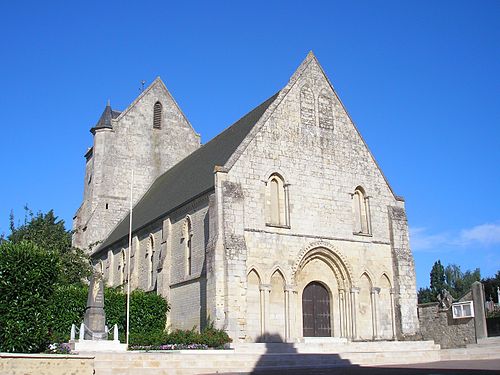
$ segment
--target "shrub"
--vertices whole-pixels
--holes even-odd
[[[190,330],[182,330],[178,329],[166,335],[164,344],[184,344],[184,345],[200,343],[200,335],[194,328]]]
[[[48,323],[50,327],[51,333],[50,342],[67,342],[70,337],[70,331],[72,323],[77,325],[82,322],[86,306],[88,291],[88,287],[84,285],[66,285],[57,287],[52,297],[47,314]]]
[[[126,295],[118,288],[104,288],[104,308],[106,316],[106,323],[111,332],[114,325],[117,324],[119,332],[119,337],[121,342],[125,342],[126,312]]]
[[[59,272],[59,266],[58,257],[52,252],[47,251],[28,241],[22,241],[15,243],[5,241],[0,246],[0,351],[11,352],[39,352],[45,350],[48,344],[49,328],[46,316],[46,310],[49,304]]]
[[[216,329],[213,325],[213,323],[209,323],[205,329],[201,332],[200,339],[200,344],[204,344],[212,348],[222,348],[226,344],[231,342],[232,340],[224,330]]]
[[[136,338],[141,337],[145,339],[148,333],[156,337],[158,332],[162,332],[165,326],[167,313],[170,308],[167,301],[161,296],[154,293],[135,290],[130,294],[130,335],[134,334]],[[111,330],[115,323],[118,325],[119,333],[121,342],[125,340],[126,315],[126,294],[122,293],[119,289],[105,288],[105,307],[106,319],[108,326]]]
[[[141,332],[139,333],[135,332],[130,334],[129,341],[129,346],[159,346],[166,343],[166,338],[167,334],[161,330],[156,331],[148,332]]]
[[[131,293],[130,312],[130,328],[131,332],[138,333],[163,331],[165,328],[167,314],[170,308],[166,300],[161,296],[154,293],[150,293],[140,290],[136,290]]]
[[[83,320],[88,296],[88,285],[70,285],[68,286],[59,286],[54,293],[47,315],[51,331],[50,342],[64,342],[69,340],[71,324],[79,325]],[[152,340],[158,337],[158,332],[162,332],[165,326],[167,312],[169,308],[167,301],[162,297],[153,293],[149,293],[139,290],[131,292],[130,312],[131,338],[133,334],[136,342]],[[126,312],[126,295],[117,288],[104,288],[106,323],[111,333],[114,325],[118,325],[120,340],[125,342]]]
[[[197,332],[194,327],[190,330],[182,330],[178,329],[170,333],[166,333],[159,331],[155,333],[141,333],[131,334],[130,339],[130,350],[168,350],[193,349],[222,348],[226,344],[232,341],[225,331],[214,328],[213,324],[209,324],[202,332]]]

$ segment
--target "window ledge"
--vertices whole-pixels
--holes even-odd
[[[288,225],[277,224],[269,223],[264,224],[268,227],[272,227],[285,229],[289,229],[292,228]]]
[[[353,232],[353,235],[360,236],[368,237],[372,237],[374,236],[370,233],[357,232]]]

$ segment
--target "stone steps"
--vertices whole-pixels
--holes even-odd
[[[500,358],[500,337],[492,337],[484,339],[479,339],[477,344],[469,344],[464,348],[450,349],[446,349],[441,351],[441,359],[444,360],[462,360],[460,359],[477,360],[496,359]]]
[[[299,343],[289,344],[248,344],[236,345],[237,349],[229,350],[183,351],[149,352],[107,353],[95,353],[95,375],[123,374],[132,375],[165,374],[182,375],[207,374],[221,372],[250,372],[254,370],[276,369],[325,368],[345,367],[351,365],[380,365],[416,363],[438,361],[440,357],[439,346],[431,342],[367,342],[365,343],[345,343],[341,346],[336,343],[312,344]],[[338,352],[332,352],[327,350],[337,346],[344,349]],[[293,347],[294,352],[283,352]],[[263,347],[268,352],[261,352]]]
[[[469,344],[468,347],[471,346],[482,346],[480,347],[488,346],[486,347],[493,346],[500,346],[500,336],[498,337],[490,337],[482,339],[479,339],[477,340],[477,344]]]
[[[330,343],[326,342],[322,343],[291,343],[287,344],[279,343],[242,343],[231,346],[237,353],[256,353],[260,354],[269,353],[329,353],[352,352],[367,352],[402,351],[406,352],[411,351],[434,350],[439,350],[440,346],[431,341],[409,341],[405,342],[395,341],[381,341],[377,342],[350,342],[338,343],[334,342]]]

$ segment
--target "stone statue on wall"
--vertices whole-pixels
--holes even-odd
[[[453,302],[453,298],[449,291],[445,289],[443,289],[438,295],[437,297],[440,305],[440,308],[445,309],[449,309],[451,306]]]
[[[104,294],[104,286],[102,273],[98,271],[95,271],[90,282],[86,309],[84,317],[85,331],[85,339],[90,339],[95,340],[106,339],[107,334],[105,330]]]

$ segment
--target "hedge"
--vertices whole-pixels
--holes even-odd
[[[48,310],[51,330],[51,341],[56,342],[61,342],[69,340],[71,324],[79,325],[83,320],[87,299],[88,287],[83,285],[75,285],[71,286],[59,286],[53,296],[53,302]],[[148,335],[165,329],[166,315],[169,310],[169,306],[166,300],[157,294],[145,292],[141,290],[136,290],[131,293],[130,312],[130,334],[143,334]],[[106,323],[111,333],[114,323],[118,325],[121,341],[125,341],[126,313],[126,294],[115,288],[105,288],[104,306],[106,317]]]
[[[52,252],[45,251],[32,243],[25,240],[18,243],[4,242],[0,245],[0,351],[9,352],[20,352],[31,353],[43,351],[47,347],[49,338],[49,326],[46,316],[46,311],[51,300],[59,271],[58,257]]]
[[[148,333],[137,333],[131,334],[129,342],[131,350],[155,350],[168,348],[222,348],[226,344],[232,341],[226,332],[222,330],[214,328],[213,324],[209,324],[206,328],[199,332],[194,329],[189,330],[175,330],[170,333],[159,331]]]

